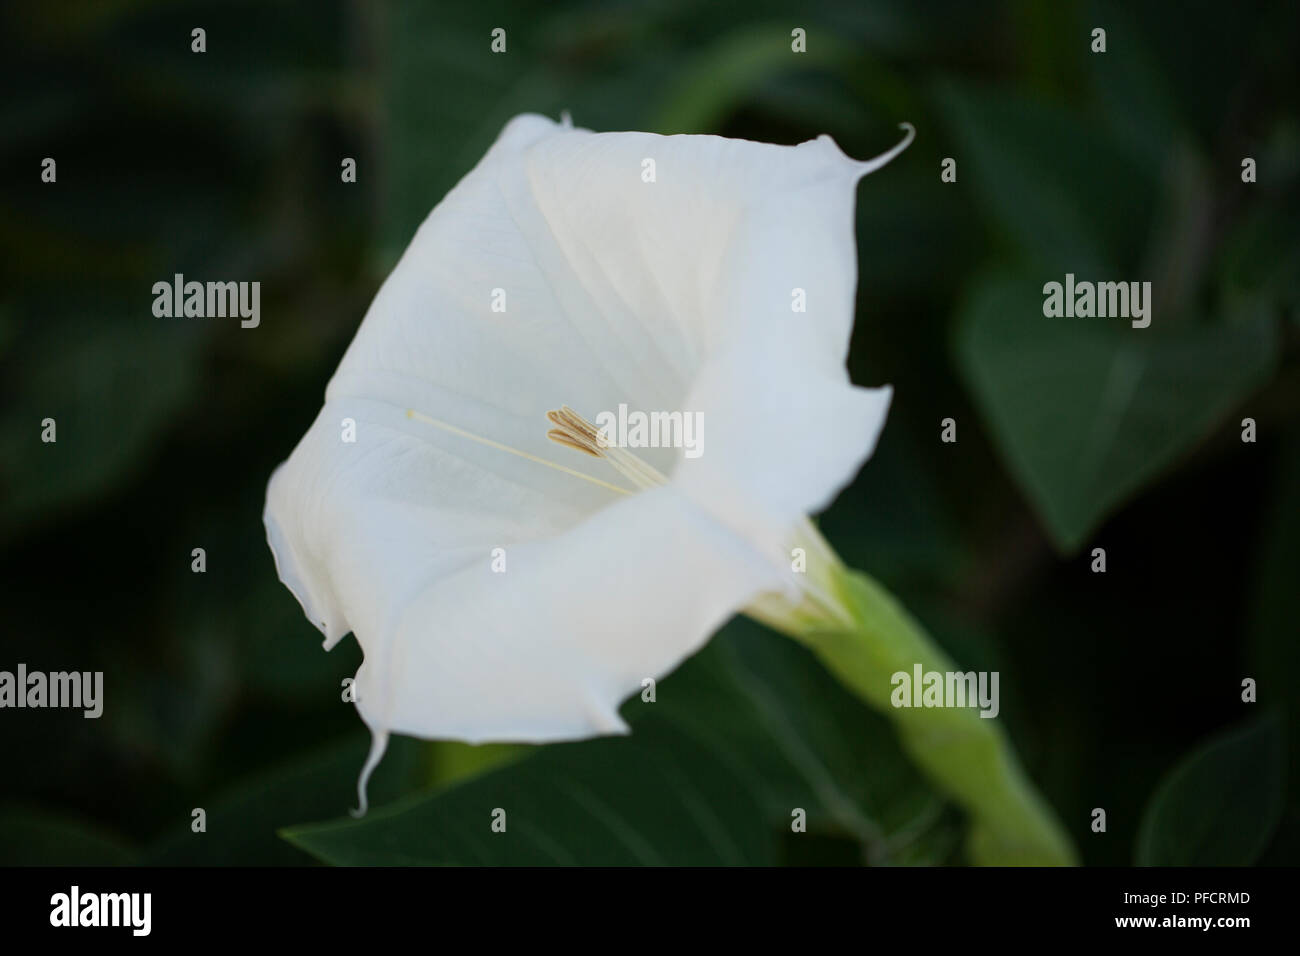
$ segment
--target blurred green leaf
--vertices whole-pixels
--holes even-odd
[[[193,328],[153,318],[148,312],[150,299],[142,294],[141,316],[134,322],[91,312],[79,320],[64,319],[56,328],[32,317],[31,341],[21,338],[14,348],[26,358],[5,383],[17,399],[0,413],[0,536],[61,505],[86,499],[122,479],[148,452],[151,442],[177,415],[194,386],[197,339]],[[57,442],[42,442],[42,422],[46,417],[56,420]]]
[[[1278,823],[1282,809],[1283,779],[1283,734],[1275,715],[1270,715],[1243,728],[1218,736],[1185,758],[1160,784],[1145,811],[1137,842],[1136,861],[1139,865],[1234,866],[1251,865],[1263,850]]]
[[[122,841],[96,827],[43,811],[12,809],[0,812],[0,866],[107,866],[128,865],[136,862],[135,853]]]
[[[1217,324],[1186,322],[1161,330],[1158,314],[1150,329],[1131,329],[1125,319],[1044,318],[1039,281],[994,274],[979,281],[957,317],[957,360],[1004,460],[1035,507],[1057,546],[1068,553],[1081,545],[1104,517],[1184,454],[1233,407],[1269,379],[1276,360],[1276,328],[1272,317],[1255,309]]]
[[[1109,43],[1117,46],[1105,55],[1078,55],[1078,66],[1089,74],[1098,100],[1108,104],[1123,104],[1123,108],[1102,109],[1097,116],[1118,142],[1122,142],[1140,156],[1145,169],[1161,170],[1170,149],[1193,139],[1183,107],[1174,95],[1169,78],[1153,53],[1149,40],[1135,21],[1129,3],[1095,2],[1087,15],[1089,23],[1105,24]],[[1068,40],[1079,54],[1084,49],[1082,42],[1072,37]]]
[[[793,54],[791,29],[781,22],[747,27],[732,32],[695,55],[675,76],[659,107],[653,129],[665,133],[708,133],[716,129],[740,103],[755,93],[765,82],[777,78],[788,80],[792,75],[815,71],[843,72],[851,60],[851,51],[838,37],[815,31],[805,53]]]
[[[292,827],[285,837],[321,859],[335,864],[766,864],[778,862],[795,807],[806,810],[809,833],[848,835],[865,845],[868,860],[931,859],[951,846],[951,832],[934,835],[945,808],[902,757],[885,723],[842,690],[800,647],[739,620],[659,686],[653,705],[633,696],[623,710],[634,730],[630,736],[548,746],[511,765],[446,790],[371,813],[366,819]],[[494,834],[490,828],[494,808],[507,810],[507,832]]]
[[[1264,203],[1255,204],[1222,242],[1219,268],[1222,284],[1230,294],[1262,297],[1277,304],[1279,310],[1295,319],[1300,317],[1300,228],[1300,183],[1293,180],[1288,191],[1272,190]],[[1255,184],[1241,184],[1242,189],[1256,188]]]
[[[1116,268],[1128,265],[1138,257],[1153,208],[1155,170],[1143,167],[1104,130],[1080,114],[1011,92],[980,91],[943,82],[938,89],[938,99],[952,136],[952,156],[958,160],[958,182],[971,191],[988,214],[1015,244],[1020,254],[1059,279],[1068,270],[1085,278],[1110,278]]]
[[[144,862],[160,865],[300,865],[309,862],[301,853],[277,837],[278,829],[298,820],[331,818],[356,804],[356,783],[370,744],[359,735],[342,744],[334,745],[269,772],[241,782],[196,804],[206,811],[206,832],[193,832],[191,811],[186,811],[148,850]],[[384,762],[370,781],[369,797],[377,802],[395,799],[420,787],[425,754],[422,742],[403,738],[392,741]]]

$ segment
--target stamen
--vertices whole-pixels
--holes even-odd
[[[546,434],[549,439],[557,443],[597,458],[602,457],[599,450],[586,443],[571,438],[568,433],[553,428]]]
[[[547,413],[548,420],[558,427],[548,432],[548,438],[562,445],[608,461],[617,471],[640,489],[646,489],[667,484],[668,478],[637,456],[623,448],[610,445],[598,428],[567,405]]]
[[[602,457],[601,450],[604,444],[595,426],[588,422],[566,405],[559,410],[548,411],[547,417],[557,428],[548,432],[548,438],[596,457]]]

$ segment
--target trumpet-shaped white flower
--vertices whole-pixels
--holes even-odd
[[[707,136],[594,133],[527,114],[512,120],[483,159],[430,214],[377,296],[326,391],[324,407],[294,452],[270,479],[264,518],[277,570],[331,647],[352,631],[365,652],[356,680],[357,707],[376,738],[367,770],[379,759],[389,731],[429,738],[543,742],[627,731],[617,711],[620,701],[700,648],[728,617],[742,608],[779,623],[811,607],[830,614],[817,571],[833,558],[804,516],[826,506],[871,453],[885,418],[891,390],[855,388],[844,370],[855,297],[854,195],[858,179],[892,159],[912,138],[870,162],[850,160],[827,136],[792,148]],[[674,448],[611,448],[589,423],[622,403],[633,409],[696,412],[704,425],[702,454],[689,458]],[[809,573],[792,572],[793,547],[809,548]]]

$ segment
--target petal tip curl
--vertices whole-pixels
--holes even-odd
[[[896,158],[910,146],[916,135],[915,127],[909,122],[903,122],[898,125],[905,135],[902,140],[884,153],[866,160],[857,160],[847,155],[829,133],[818,136],[817,141],[827,144],[848,163],[856,178],[867,175],[878,170]]]

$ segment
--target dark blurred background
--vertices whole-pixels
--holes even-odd
[[[1002,672],[1002,721],[1088,863],[1294,863],[1300,856],[1296,683],[1300,566],[1300,4],[1268,3],[669,2],[73,2],[7,4],[0,16],[0,576],[4,592],[0,669],[105,671],[105,715],[90,721],[73,711],[0,710],[0,862],[528,862],[532,851],[486,841],[488,810],[512,800],[550,823],[541,861],[962,863],[962,817],[906,764],[884,722],[843,693],[791,643],[740,620],[661,685],[653,710],[630,703],[633,737],[535,750],[397,741],[376,779],[373,802],[407,801],[388,821],[346,822],[368,736],[339,688],[361,659],[350,638],[329,655],[274,572],[260,519],[266,480],[315,416],[327,381],[376,290],[427,211],[468,171],[514,113],[566,111],[589,129],[711,133],[792,144],[829,132],[850,156],[871,157],[896,142],[900,120],[916,125],[916,144],[859,188],[860,281],[851,371],[860,384],[893,383],[896,397],[877,456],[822,520],[842,556],[892,587],[962,666]],[[1154,322],[1141,332],[1119,320],[1043,318],[1041,285],[1064,276],[1154,282]],[[153,317],[151,285],[178,272],[197,279],[260,280],[262,323]],[[602,797],[642,838],[631,851],[577,813],[549,783],[565,773]],[[791,806],[809,808],[809,834],[789,834]],[[342,158],[357,159],[358,182],[340,182]],[[942,158],[957,159],[957,183],[940,182]],[[43,418],[57,419],[57,444],[39,440]],[[39,180],[45,156],[57,159],[57,184]],[[807,30],[807,53],[791,53],[791,29]],[[494,27],[507,30],[507,53],[489,51]],[[191,53],[192,28],[206,29],[207,53]],[[207,573],[190,572],[194,547],[206,548]],[[1089,570],[1094,547],[1106,548],[1106,574]],[[1242,158],[1256,159],[1258,182],[1242,183]],[[1242,702],[1242,679],[1258,681],[1258,703]],[[946,417],[957,421],[957,444],[939,442]],[[1093,28],[1105,28],[1107,52],[1091,53]],[[1091,831],[1093,808],[1107,810],[1106,833]],[[1256,420],[1257,442],[1241,441],[1244,417]],[[193,809],[206,810],[207,832],[191,830]]]

